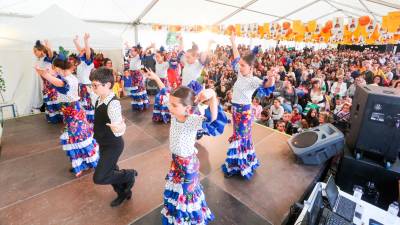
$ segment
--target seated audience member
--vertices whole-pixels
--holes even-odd
[[[260,119],[262,110],[263,110],[262,106],[260,104],[260,99],[256,97],[254,98],[253,99],[252,104],[251,109],[252,107],[252,112],[254,116],[255,121],[256,120]]]
[[[305,118],[305,119],[307,122],[310,128],[315,127],[319,125],[318,112],[316,109],[310,109]]]
[[[319,115],[319,124],[321,125],[326,123],[330,123],[330,116],[328,112],[321,112]]]
[[[262,125],[263,125],[270,128],[274,128],[274,123],[270,115],[269,109],[265,109],[261,112],[261,116],[260,119],[255,122]]]
[[[297,129],[296,131],[292,123],[291,122],[291,114],[287,112],[285,112],[282,118],[282,121],[286,122],[285,123],[285,133],[291,135],[294,133],[296,133]]]
[[[291,116],[291,120],[292,124],[297,125],[301,125],[299,124],[302,118],[302,110],[300,105],[295,105],[293,108],[292,114]]]
[[[277,120],[276,126],[276,130],[278,130],[280,132],[285,133],[285,122],[281,120],[279,120],[278,122]]]
[[[283,101],[282,105],[285,110],[286,111],[290,113],[292,110],[293,105],[298,104],[298,98],[296,90],[294,86],[294,80],[291,78],[285,81],[284,80],[284,85],[282,91],[281,89],[280,97],[284,98],[283,99]]]
[[[377,75],[376,74],[373,78],[373,83],[369,85],[376,86],[383,86],[383,78],[381,76]]]
[[[284,114],[284,110],[282,106],[281,107],[281,102],[277,99],[275,99],[273,104],[270,109],[270,114],[275,123],[282,118],[283,114]]]
[[[351,109],[351,103],[347,102],[346,101],[338,112],[334,114],[334,125],[344,133],[345,133],[350,124],[349,125],[351,113],[350,111]]]

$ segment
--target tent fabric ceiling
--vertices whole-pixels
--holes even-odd
[[[323,22],[334,17],[356,17],[364,15],[369,15],[379,20],[389,12],[393,11],[400,10],[400,2],[395,0],[287,0],[272,1],[268,0],[153,0],[70,0],[66,1],[58,0],[2,0],[0,3],[0,14],[5,15],[10,14],[33,15],[39,14],[53,4],[57,5],[78,18],[89,20],[129,23],[133,22],[151,3],[155,3],[139,22],[148,23],[175,24],[204,24],[208,25],[215,24],[219,22],[223,24],[250,23],[259,23],[270,22],[278,20],[298,20],[307,21],[315,19],[319,22]]]

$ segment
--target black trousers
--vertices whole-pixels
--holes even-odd
[[[115,192],[119,194],[123,194],[125,188],[126,188],[125,184],[135,177],[134,176],[133,172],[128,171],[124,170],[119,170],[117,163],[120,156],[122,152],[124,147],[124,143],[122,138],[112,142],[103,143],[99,142],[100,158],[94,174],[93,176],[93,180],[95,184],[105,185],[110,184],[112,185]]]

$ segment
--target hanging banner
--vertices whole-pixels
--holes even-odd
[[[350,19],[349,17],[349,23],[348,21],[349,26],[348,29],[350,32],[354,32],[356,29],[358,25],[358,20],[355,18],[351,17]]]
[[[379,44],[396,43],[400,42],[400,11],[395,11],[382,16],[382,22],[377,21],[367,15],[361,16],[358,18],[351,17],[345,21],[343,17],[336,17],[329,20],[323,24],[319,24],[316,20],[306,21],[299,20],[265,23],[257,24],[259,23],[227,25],[172,25],[150,24],[146,26],[155,31],[167,31],[171,33],[182,32],[211,32],[217,34],[229,35],[234,31],[237,36],[251,38],[258,38],[280,40],[289,41],[322,43],[345,44]]]
[[[332,30],[332,34],[331,41],[334,43],[339,43],[343,41],[344,37],[344,21],[343,17],[337,17],[333,19],[334,23]]]

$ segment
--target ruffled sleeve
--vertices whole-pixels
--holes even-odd
[[[275,85],[274,85],[270,87],[266,88],[264,86],[267,81],[267,79],[264,79],[261,86],[257,89],[257,94],[255,95],[259,98],[262,98],[270,95],[275,89]]]
[[[83,54],[80,58],[81,62],[85,62],[86,65],[89,65],[93,63],[93,59],[91,57],[89,60],[86,58],[86,54]]]
[[[197,81],[192,80],[187,86],[187,87],[192,89],[195,93],[197,95],[203,90],[203,86]]]
[[[53,55],[53,58],[51,58],[46,55],[43,60],[45,62],[52,63],[54,57]]]
[[[211,112],[209,108],[208,107],[205,111],[204,117],[205,117],[202,124],[202,128],[204,132],[204,134],[211,136],[217,136],[223,133],[225,127],[228,122],[228,119],[221,105],[218,105],[218,112],[216,120],[215,120],[211,122]]]
[[[231,64],[234,71],[237,73],[239,72],[239,63],[238,65],[240,58],[241,57],[238,57],[234,59]]]
[[[62,94],[67,94],[68,90],[69,92],[70,87],[67,81],[66,80],[66,79],[59,75],[57,75],[57,78],[61,80],[62,82],[63,80],[64,85],[62,87],[58,87],[54,85],[52,85],[56,90]]]

